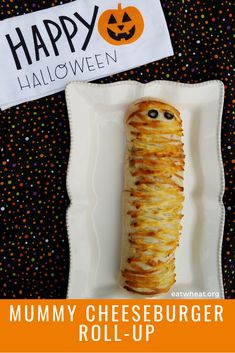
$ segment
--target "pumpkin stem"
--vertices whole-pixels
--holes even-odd
[[[122,10],[122,4],[120,3],[118,3],[118,10]]]

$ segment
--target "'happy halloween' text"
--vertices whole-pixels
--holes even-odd
[[[98,70],[102,71],[104,69],[112,64],[116,64],[118,59],[116,49],[112,52],[108,53],[108,52],[96,54],[92,57],[90,56],[78,58],[56,66],[52,68],[52,67],[47,66],[44,68],[32,73],[31,75],[26,75],[18,76],[17,79],[21,90],[29,89],[34,88],[41,86],[46,86],[58,80],[62,80],[68,77],[78,76],[86,73]]]
[[[41,28],[39,29],[37,25],[32,25],[31,28],[32,38],[34,53],[30,53],[29,46],[25,39],[22,30],[18,27],[15,28],[16,34],[13,39],[11,35],[6,33],[6,38],[13,56],[18,71],[22,69],[22,65],[18,51],[23,52],[28,65],[32,65],[34,60],[40,61],[41,57],[49,57],[53,53],[56,57],[60,55],[59,47],[58,45],[61,38],[65,37],[68,44],[68,48],[73,54],[75,51],[74,41],[79,31],[79,26],[83,26],[87,31],[86,36],[81,46],[81,50],[85,51],[90,41],[95,25],[99,8],[98,6],[94,6],[93,13],[90,20],[86,20],[77,12],[73,13],[73,18],[66,16],[59,16],[57,22],[47,19],[43,19],[43,33],[45,29],[48,38],[43,38]],[[49,39],[49,48],[47,45]]]

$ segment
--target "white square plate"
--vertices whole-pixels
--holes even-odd
[[[103,85],[75,82],[68,85],[66,91],[71,133],[71,148],[67,179],[67,185],[71,203],[67,213],[67,224],[70,242],[71,258],[68,298],[136,298],[137,296],[119,288],[117,280],[119,271],[121,234],[121,203],[123,184],[123,164],[125,148],[124,114],[128,106],[136,100],[145,97],[153,97],[164,101],[176,107],[181,113],[183,124],[186,161],[185,170],[185,195],[183,229],[179,247],[176,253],[176,283],[170,292],[157,298],[172,298],[175,292],[183,292],[182,297],[223,298],[221,258],[221,250],[224,222],[224,208],[222,202],[222,197],[224,190],[224,177],[220,146],[220,134],[224,95],[223,83],[215,80],[193,85],[164,81],[157,81],[147,84],[142,84],[131,81]]]

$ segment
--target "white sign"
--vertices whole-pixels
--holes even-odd
[[[159,0],[127,0],[123,1],[107,0],[77,0],[65,5],[58,6],[29,14],[0,21],[0,106],[2,110],[24,102],[39,98],[55,93],[64,89],[67,83],[74,80],[85,81],[90,81],[126,70],[173,55],[173,51],[163,12]]]

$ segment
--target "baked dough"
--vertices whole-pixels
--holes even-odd
[[[143,295],[154,295],[167,292],[175,282],[175,251],[178,245],[182,227],[181,223],[184,197],[183,192],[184,153],[182,139],[183,134],[182,121],[179,112],[172,106],[154,99],[144,99],[131,105],[125,116],[125,125],[127,136],[127,144],[125,160],[125,176],[123,198],[123,230],[121,272],[121,286],[129,291]]]

